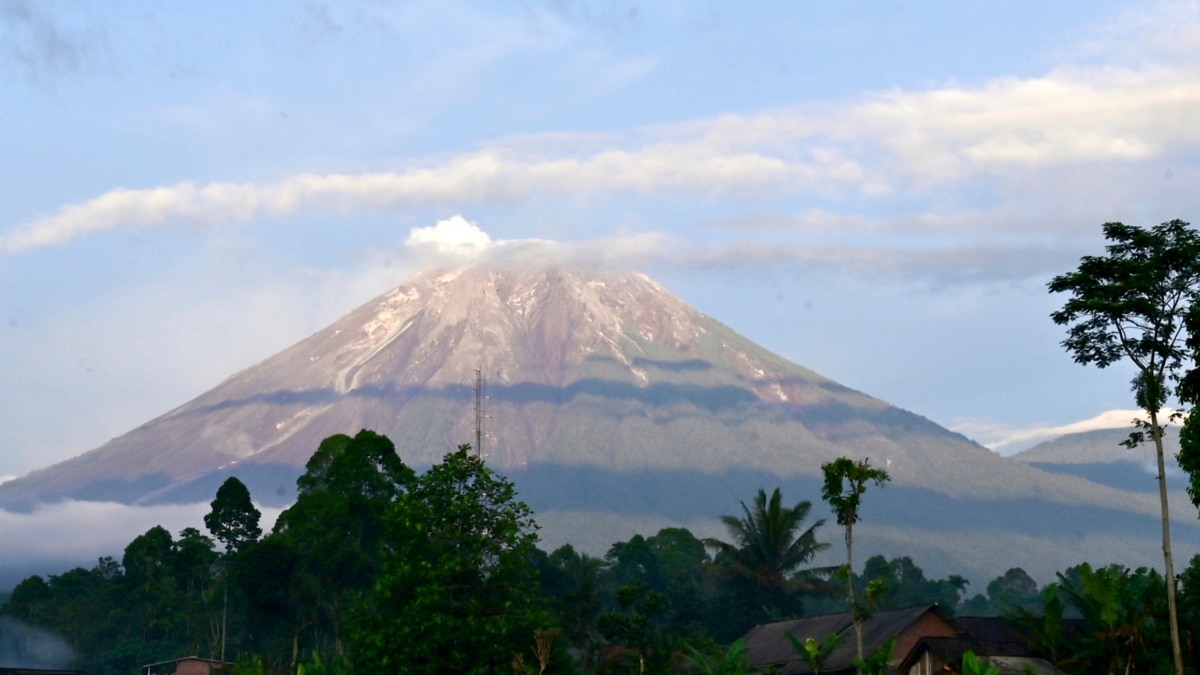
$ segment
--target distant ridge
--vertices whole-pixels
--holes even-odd
[[[1131,492],[1157,494],[1157,460],[1153,443],[1148,441],[1130,450],[1121,444],[1133,430],[1132,426],[1114,429],[1102,429],[1066,435],[1040,444],[1012,457],[1044,471],[1083,478],[1095,483]],[[1185,492],[1188,481],[1179,469],[1175,458],[1179,451],[1178,425],[1166,427],[1163,438],[1168,487],[1178,494]],[[1181,494],[1182,504],[1188,504],[1187,496]]]
[[[1053,540],[1030,567],[1080,563],[1100,536],[1120,559],[1141,563],[1142,529],[1153,542],[1156,505],[1153,498],[1035,469],[1025,462],[1003,458],[956,433],[780,358],[692,308],[643,274],[536,264],[494,264],[420,273],[304,340],[230,377],[208,392],[83,455],[0,486],[0,505],[11,509],[64,499],[108,500],[139,504],[209,500],[226,475],[240,475],[260,502],[286,503],[294,493],[294,480],[323,437],[370,428],[392,437],[404,462],[419,468],[435,462],[447,451],[474,438],[473,390],[476,368],[488,376],[488,463],[512,477],[538,514],[547,543],[577,542],[594,551],[642,529],[681,524],[716,534],[715,516],[732,512],[759,487],[784,486],[789,499],[819,501],[819,465],[838,456],[866,457],[891,471],[892,484],[871,498],[866,527],[878,527],[875,543],[898,555],[922,550],[952,571],[985,574],[1016,544],[1029,551]],[[798,331],[837,329],[780,316]]]
[[[1017,460],[1029,463],[1086,464],[1121,462],[1156,462],[1154,444],[1149,440],[1132,450],[1121,445],[1135,429],[1130,425],[1112,429],[1100,429],[1064,435],[1036,445],[1013,456]],[[1166,427],[1163,437],[1165,454],[1172,463],[1179,450],[1178,424]]]

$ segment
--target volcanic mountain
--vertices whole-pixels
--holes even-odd
[[[495,265],[422,272],[297,344],[227,379],[211,391],[83,455],[0,486],[0,505],[12,509],[62,499],[143,503],[209,501],[226,475],[239,475],[260,502],[284,503],[294,494],[294,480],[323,437],[369,428],[390,436],[404,462],[421,469],[475,436],[477,376],[486,391],[483,450],[490,465],[512,478],[537,515],[548,545],[570,541],[593,552],[634,533],[682,523],[703,535],[719,535],[715,516],[733,512],[759,488],[783,487],[787,499],[819,501],[820,464],[840,456],[867,457],[893,475],[891,485],[866,499],[864,550],[911,556],[930,570],[981,575],[1004,572],[1003,554],[1048,546],[1043,560],[1025,563],[1027,570],[1045,575],[1081,561],[1154,563],[1157,509],[1152,495],[1126,492],[1004,458],[925,419],[827,379],[770,353],[684,303],[645,275],[542,265]]]

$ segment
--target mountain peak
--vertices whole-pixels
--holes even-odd
[[[971,516],[971,525],[947,519],[945,529],[1008,528],[1015,512],[1025,522],[1038,522],[1041,513],[1079,513],[1071,523],[1083,531],[1093,523],[1155,521],[1158,507],[1152,498],[1046,473],[1001,457],[944,428],[784,360],[694,309],[643,274],[549,264],[513,264],[511,258],[421,272],[293,346],[226,379],[213,389],[84,455],[0,486],[0,505],[11,507],[70,498],[131,503],[207,502],[230,474],[242,479],[261,503],[286,503],[304,466],[323,438],[367,428],[389,436],[403,461],[418,468],[434,463],[455,446],[475,440],[475,370],[487,377],[484,448],[489,464],[514,477],[550,537],[596,551],[637,531],[728,513],[752,490],[779,484],[799,497],[819,494],[821,463],[840,457],[867,458],[890,472],[892,483],[882,492],[880,522],[895,528],[891,545],[910,553],[913,520]],[[989,537],[964,548],[956,541],[945,553],[982,546],[999,560],[1012,539]],[[1059,506],[1082,504],[1107,511],[1101,520]]]

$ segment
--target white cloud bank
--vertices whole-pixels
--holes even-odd
[[[312,213],[346,213],[409,208],[500,204],[574,196],[624,194],[764,197],[850,197],[864,201],[901,193],[926,197],[967,181],[1039,183],[1038,173],[1114,163],[1143,163],[1193,153],[1200,143],[1200,68],[1188,67],[1064,67],[1034,79],[1003,78],[973,87],[947,85],[923,91],[893,91],[811,110],[778,110],[750,116],[734,115],[610,134],[552,134],[515,137],[447,159],[418,162],[402,171],[352,174],[298,174],[274,184],[212,182],[203,186],[188,182],[145,189],[117,189],[26,222],[0,234],[0,254],[12,254],[58,244],[105,230],[227,224]]]
[[[161,525],[175,536],[184,528],[193,527],[204,532],[203,516],[212,508],[206,503],[152,506],[132,506],[114,503],[66,501],[54,504],[40,506],[30,513],[15,513],[0,509],[0,534],[4,542],[4,566],[26,565],[40,561],[78,561],[89,566],[103,555],[120,560],[125,547],[135,538],[155,526]],[[260,525],[264,531],[269,531],[281,509],[258,506],[263,515]]]

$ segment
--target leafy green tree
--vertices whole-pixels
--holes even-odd
[[[1141,568],[1133,572],[1116,565],[1095,569],[1085,563],[1078,568],[1078,581],[1074,581],[1063,574],[1059,575],[1060,591],[1081,614],[1089,627],[1078,655],[1088,672],[1128,673],[1133,672],[1159,672],[1159,666],[1166,666],[1166,635],[1162,636],[1162,650],[1155,648],[1156,636],[1165,617],[1157,617],[1164,579],[1156,571]],[[1156,652],[1164,656],[1160,663],[1156,657]]]
[[[672,631],[685,636],[694,636],[711,632],[713,616],[710,606],[715,592],[711,580],[711,559],[703,542],[685,528],[671,527],[662,529],[646,541],[655,557],[662,585],[661,590],[668,597],[667,624]]]
[[[597,621],[603,609],[600,575],[604,564],[601,559],[577,552],[568,544],[557,549],[539,562],[539,577],[542,593],[550,603],[550,610],[556,625],[561,627],[563,636],[577,654],[583,672],[591,672],[600,638]]]
[[[645,584],[650,588],[660,592],[665,589],[665,580],[660,571],[658,559],[651,545],[643,535],[637,533],[629,541],[614,543],[605,555],[605,561],[608,566],[606,573],[606,581],[612,589],[627,585]]]
[[[537,589],[536,568],[530,564],[538,537],[530,508],[518,500],[512,483],[492,472],[465,444],[418,478],[409,492],[400,495],[389,513],[382,573],[356,617],[352,634],[352,657],[356,670],[371,672],[448,673],[496,672],[509,667],[515,655],[524,653],[534,631],[549,621]]]
[[[811,511],[811,501],[801,501],[790,507],[783,505],[781,492],[777,487],[769,498],[763,489],[759,489],[751,506],[741,502],[743,517],[727,515],[721,517],[731,540],[727,542],[716,538],[705,539],[704,543],[714,551],[714,566],[728,578],[735,580],[735,587],[752,603],[758,615],[753,617],[754,623],[766,619],[780,619],[799,614],[798,593],[805,582],[829,571],[822,569],[803,569],[818,553],[828,548],[829,544],[816,539],[816,530],[826,522],[822,518],[805,528],[805,523]]]
[[[171,573],[175,582],[179,605],[173,609],[182,622],[182,633],[179,639],[187,645],[189,653],[212,655],[219,655],[219,623],[221,609],[214,592],[219,579],[216,573],[218,556],[215,550],[215,542],[195,528],[189,527],[181,531],[174,544],[170,560]]]
[[[860,521],[861,500],[869,482],[881,487],[890,480],[889,474],[883,469],[871,466],[868,458],[857,462],[843,457],[822,465],[824,480],[821,497],[831,508],[839,524],[845,528],[845,540],[847,555],[847,563],[844,569],[847,582],[848,598],[855,628],[857,660],[863,662],[862,626],[867,616],[866,604],[856,601],[853,579],[853,526]]]
[[[414,479],[414,472],[402,462],[389,438],[364,429],[353,437],[340,434],[324,439],[306,466],[306,472],[297,480],[298,492],[297,501],[280,515],[273,532],[295,551],[296,561],[290,592],[293,609],[298,612],[293,621],[293,665],[299,657],[299,630],[325,622],[333,643],[327,651],[338,657],[344,654],[342,625],[347,611],[360,595],[372,587],[380,571],[379,549],[385,533],[387,516],[393,505],[408,490]]]
[[[950,610],[957,609],[968,580],[958,575],[952,575],[946,579],[927,579],[922,569],[907,556],[899,557],[888,560],[879,554],[866,560],[863,573],[856,583],[856,588],[865,588],[874,583],[876,589],[873,600],[873,608],[881,610],[894,609],[932,603],[937,603]]]
[[[1037,582],[1022,568],[1016,567],[1008,570],[1002,575],[992,580],[986,587],[988,596],[993,607],[1000,613],[1004,614],[1016,612],[1021,609],[1035,611],[1041,604]]]
[[[260,511],[253,505],[248,488],[237,477],[230,477],[219,487],[208,514],[204,518],[205,526],[214,537],[223,544],[227,552],[235,552],[250,542],[256,541],[262,534],[259,524],[261,517]]]
[[[1157,457],[1167,601],[1171,620],[1172,649],[1176,675],[1185,673],[1178,630],[1162,430],[1168,420],[1162,418],[1173,388],[1183,377],[1184,362],[1195,351],[1189,344],[1189,328],[1199,325],[1197,301],[1200,297],[1200,237],[1186,222],[1175,220],[1147,229],[1114,222],[1103,224],[1107,256],[1084,256],[1077,270],[1056,277],[1047,285],[1051,293],[1071,293],[1063,308],[1050,315],[1056,324],[1069,326],[1063,345],[1079,364],[1092,364],[1102,368],[1127,359],[1138,371],[1131,384],[1138,407],[1145,411],[1148,419],[1135,421],[1136,428],[1126,443],[1130,448],[1145,440],[1147,432],[1154,444]]]
[[[174,622],[179,616],[171,610],[179,604],[179,598],[171,568],[175,543],[170,533],[162,526],[156,526],[134,539],[126,548],[122,560],[124,571],[124,583],[128,592],[125,600],[138,609],[134,615],[138,626],[140,639],[147,641],[163,639],[172,635],[177,627]]]
[[[243,547],[235,558],[231,573],[231,580],[236,587],[238,597],[244,601],[244,610],[246,622],[254,634],[246,647],[260,653],[277,652],[281,647],[280,640],[290,640],[299,629],[296,625],[297,617],[307,616],[306,603],[301,602],[299,584],[296,580],[300,554],[288,539],[278,536],[270,535]],[[230,635],[237,639],[238,631],[231,631]]]
[[[51,588],[45,579],[39,575],[34,575],[23,580],[14,587],[8,600],[4,606],[4,614],[15,617],[27,623],[49,625],[49,605],[53,596]]]
[[[645,583],[637,583],[620,587],[615,594],[617,609],[601,616],[599,622],[601,633],[612,642],[623,646],[629,650],[621,654],[620,659],[628,661],[636,672],[652,675],[674,673],[674,652],[683,643],[678,635],[669,629],[665,620],[668,599],[664,594],[653,590]],[[617,664],[608,663],[605,669],[610,670]]]

